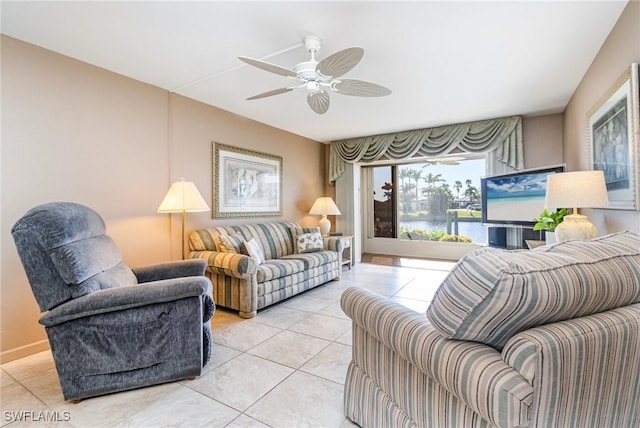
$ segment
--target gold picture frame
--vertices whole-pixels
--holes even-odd
[[[619,78],[605,95],[588,113],[589,153],[590,169],[604,171],[609,201],[609,209],[640,210],[639,154],[640,150],[639,141],[640,116],[639,99],[638,64],[634,62],[624,74]]]
[[[213,218],[254,217],[282,216],[282,157],[226,145],[214,142],[213,146],[214,196],[213,194],[214,205]]]

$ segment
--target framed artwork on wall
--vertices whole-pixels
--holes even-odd
[[[255,217],[282,216],[282,157],[226,145],[213,142],[214,198],[213,218]]]
[[[639,151],[640,151],[639,132],[640,125],[638,63],[633,63],[629,69],[619,78],[599,103],[592,108],[588,115],[589,127],[589,155],[590,169],[604,171],[609,201],[609,209],[640,210]]]

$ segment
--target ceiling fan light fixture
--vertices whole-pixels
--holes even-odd
[[[320,91],[320,84],[316,81],[309,81],[305,83],[305,85],[306,89],[311,92],[316,92]]]

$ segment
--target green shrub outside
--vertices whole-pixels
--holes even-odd
[[[433,241],[448,242],[454,242],[471,243],[472,239],[468,237],[460,235],[448,235],[445,231],[439,230],[428,231],[423,229],[407,229],[401,225],[400,234],[400,239]]]

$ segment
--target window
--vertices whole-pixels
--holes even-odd
[[[396,196],[394,192],[395,186],[396,166],[383,166],[379,167],[373,167],[373,180],[374,184],[373,199],[374,237],[382,237],[393,238],[397,237],[397,208]]]
[[[477,244],[487,244],[487,232],[481,221],[482,216],[481,209],[480,178],[485,175],[485,156],[459,154],[458,156],[414,163],[368,167],[371,171],[373,192],[373,215],[367,216],[373,223],[369,230],[373,230],[373,237],[397,238],[401,240],[416,240],[470,242]]]

